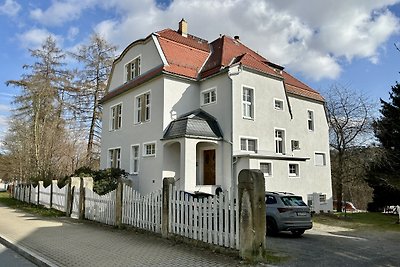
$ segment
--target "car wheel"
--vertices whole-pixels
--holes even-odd
[[[306,230],[294,230],[292,231],[291,231],[294,236],[296,237],[300,237],[305,231]]]
[[[266,229],[267,235],[272,236],[276,235],[278,233],[278,229],[275,221],[273,218],[267,218],[266,221],[267,225]]]

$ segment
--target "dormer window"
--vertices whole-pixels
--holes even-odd
[[[141,60],[140,59],[140,55],[133,60],[127,64],[126,65],[126,81],[128,81],[132,80],[138,76],[140,75],[140,64]]]

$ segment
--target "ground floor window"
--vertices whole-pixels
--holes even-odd
[[[264,176],[267,177],[272,176],[272,163],[266,162],[261,162],[260,165],[260,169],[262,173],[263,171]]]
[[[108,166],[112,168],[120,168],[121,166],[121,149],[119,148],[112,148],[114,149],[109,149],[109,162]]]
[[[133,145],[131,148],[131,173],[134,174],[138,174],[139,170],[139,145]]]

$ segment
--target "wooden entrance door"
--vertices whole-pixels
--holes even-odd
[[[216,184],[215,177],[215,151],[214,149],[212,150],[204,150],[203,155],[204,162],[203,167],[204,181],[204,185],[214,185]]]

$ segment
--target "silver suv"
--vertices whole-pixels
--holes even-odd
[[[297,196],[291,193],[283,192],[266,192],[265,195],[266,211],[267,233],[269,235],[275,235],[281,231],[291,231],[296,236],[300,236],[307,230],[312,228],[312,221],[309,207],[304,203],[301,196]]]

